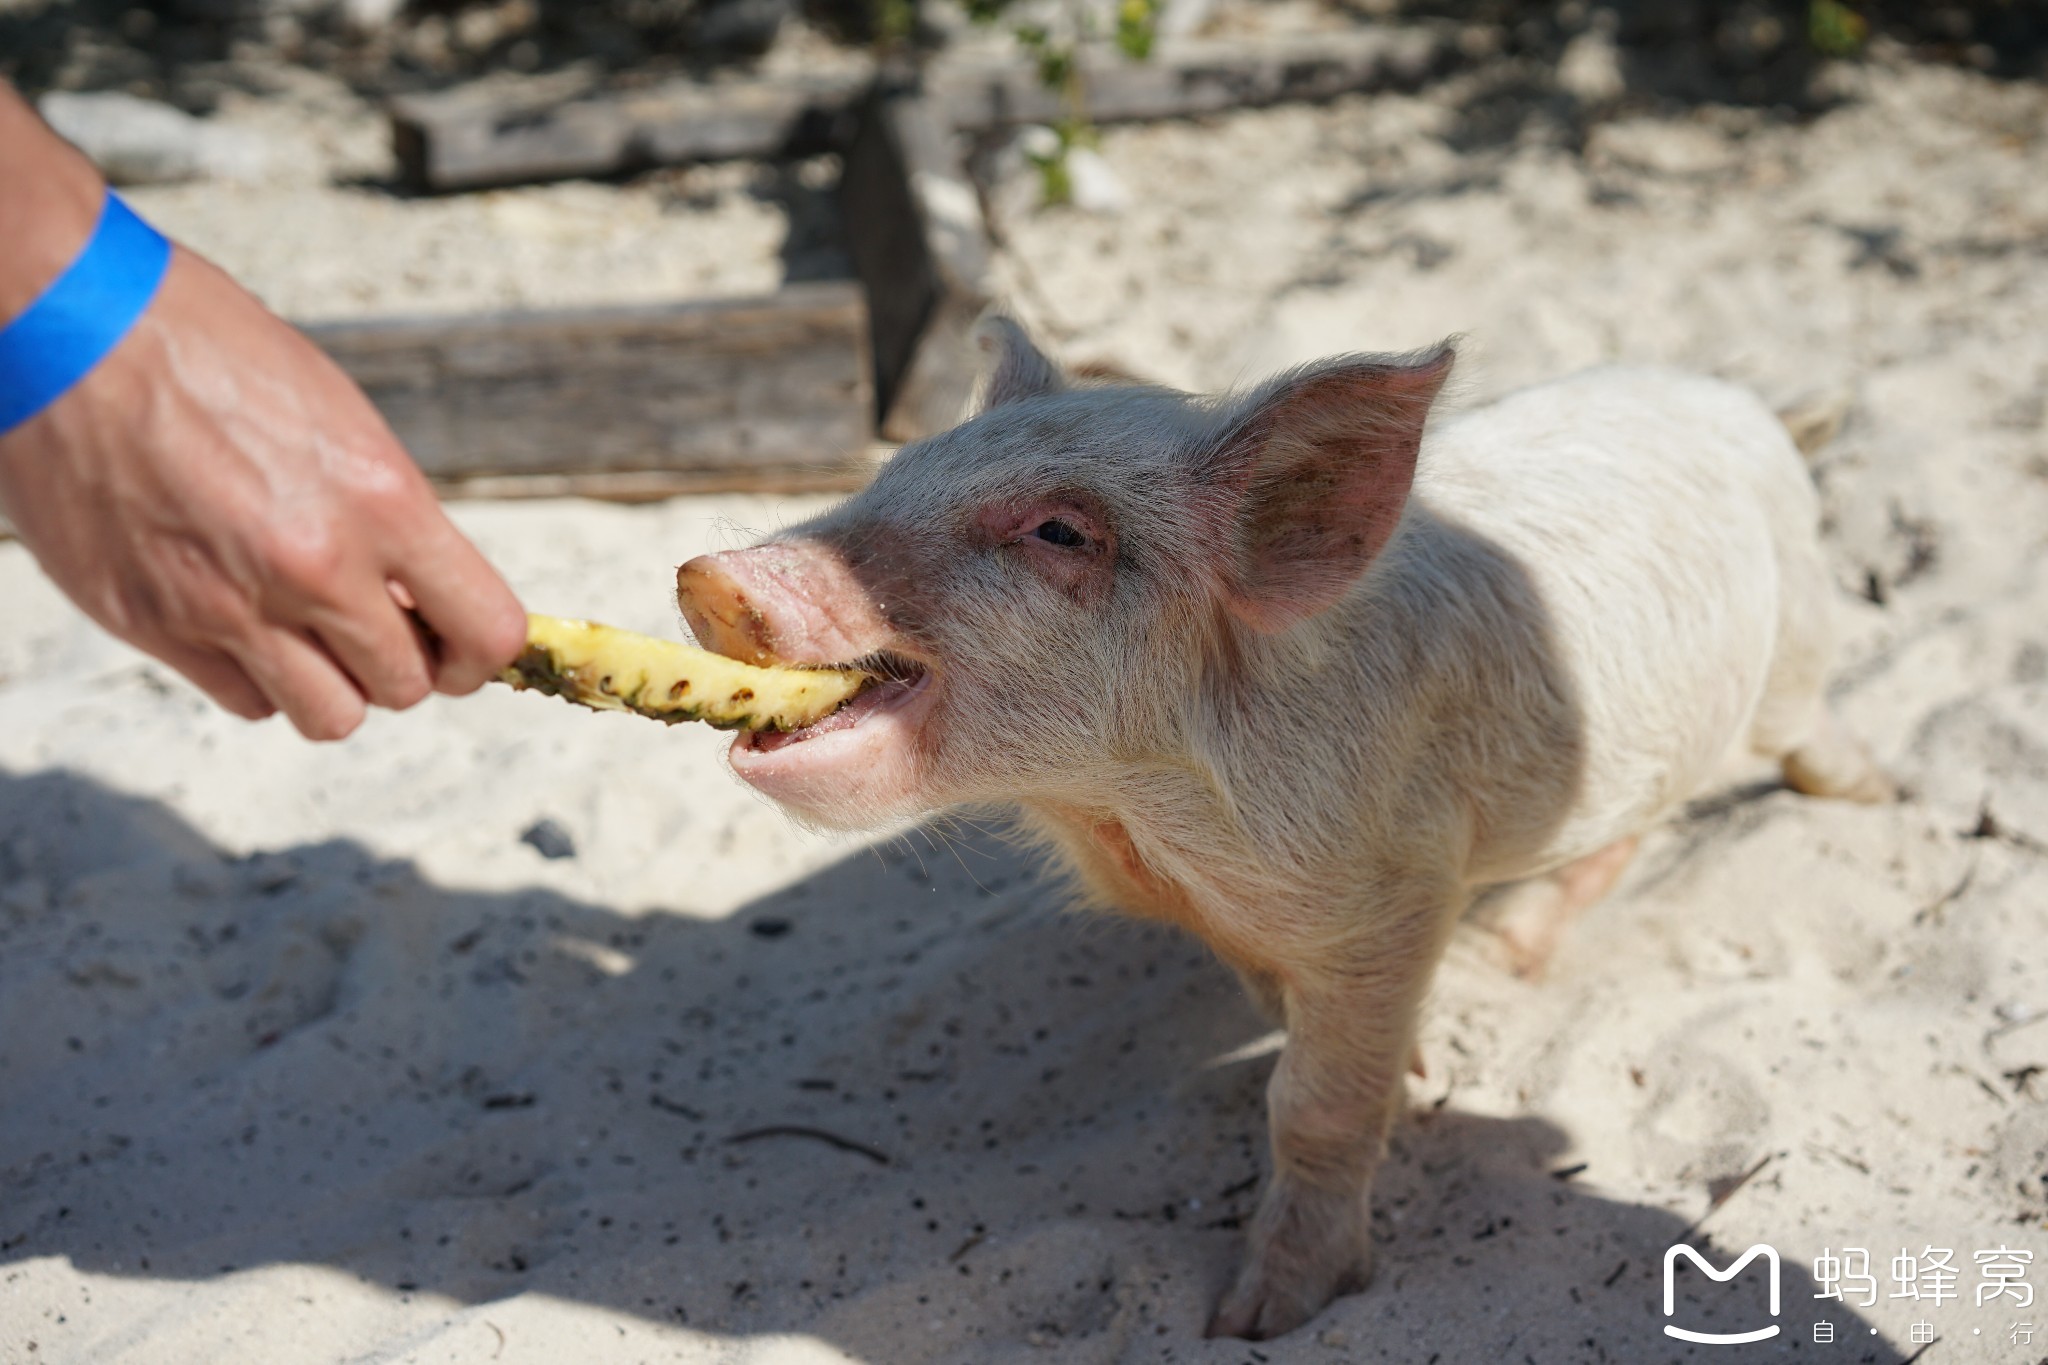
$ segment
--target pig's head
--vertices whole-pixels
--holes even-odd
[[[748,549],[695,558],[678,570],[678,600],[703,646],[754,663],[858,665],[881,679],[828,718],[794,733],[741,734],[730,750],[736,774],[811,821],[851,828],[963,803],[1043,799],[1088,804],[1090,788],[1157,765],[1180,766],[1196,709],[1225,695],[1261,639],[1292,633],[1344,597],[1399,526],[1427,413],[1454,360],[1448,346],[1411,356],[1348,356],[1295,370],[1242,397],[1211,401],[1152,387],[1073,387],[1012,323],[995,321],[983,335],[995,355],[980,413],[964,425],[902,449],[865,490],[830,512]]]

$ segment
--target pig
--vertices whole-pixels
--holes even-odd
[[[739,735],[729,753],[735,773],[809,823],[859,828],[959,806],[1006,806],[1100,904],[1180,926],[1205,941],[1287,1033],[1267,1091],[1271,1167],[1250,1222],[1242,1268],[1214,1311],[1208,1333],[1261,1340],[1291,1331],[1370,1276],[1369,1188],[1402,1099],[1424,994],[1454,926],[1482,890],[1514,888],[1502,931],[1519,966],[1537,967],[1566,919],[1613,884],[1639,837],[1744,748],[1775,762],[1797,792],[1874,802],[1893,796],[1891,782],[1824,705],[1832,587],[1818,539],[1816,494],[1789,432],[1751,392],[1715,379],[1655,368],[1605,367],[1532,388],[1433,425],[1429,418],[1455,361],[1450,344],[1404,355],[1346,355],[1295,369],[1241,394],[1206,399],[1138,383],[1084,384],[1062,373],[1013,322],[994,320],[983,333],[993,358],[972,420],[900,450],[857,496],[752,548],[694,558],[678,570],[678,603],[703,646],[754,663],[855,665],[880,681],[804,731]]]

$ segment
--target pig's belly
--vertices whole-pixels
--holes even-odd
[[[1509,553],[1526,573],[1545,612],[1547,646],[1568,688],[1580,738],[1577,779],[1566,809],[1546,813],[1536,839],[1499,852],[1507,865],[1478,869],[1486,879],[1529,874],[1562,864],[1645,828],[1697,791],[1748,734],[1769,675],[1777,640],[1784,537],[1813,524],[1813,492],[1797,453],[1776,420],[1747,392],[1714,381],[1656,371],[1604,371],[1525,393],[1452,426],[1450,445],[1430,498]]]

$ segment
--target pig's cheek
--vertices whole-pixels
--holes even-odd
[[[1055,593],[1073,606],[1085,609],[1098,608],[1107,601],[1113,584],[1114,552],[1107,546],[1097,546],[1085,551],[1051,545],[1038,540],[1024,540],[1006,548],[1017,567],[1039,586]]]

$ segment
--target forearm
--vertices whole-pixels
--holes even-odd
[[[104,183],[88,160],[49,129],[12,87],[0,81],[0,326],[22,312],[68,267],[90,237],[103,205]]]

